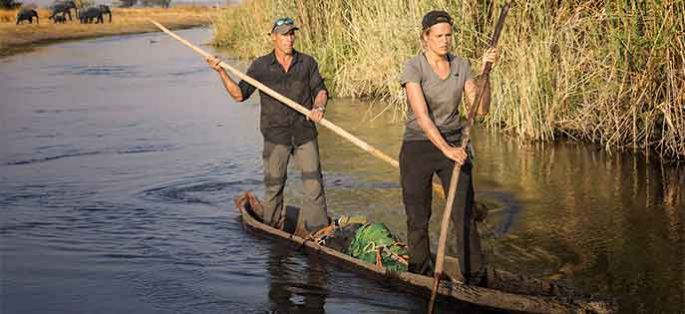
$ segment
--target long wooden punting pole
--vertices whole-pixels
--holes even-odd
[[[443,214],[436,258],[436,263],[434,273],[434,282],[429,303],[428,313],[432,313],[439,283],[443,274],[446,241],[448,229],[455,197],[461,165],[457,163],[455,163],[451,178],[444,211]],[[487,62],[480,77],[480,85],[474,102],[471,106],[468,116],[467,124],[462,130],[461,143],[460,147],[466,149],[470,139],[470,131],[474,123],[474,118],[483,96],[483,91],[489,86],[489,75],[492,68],[492,64]],[[511,3],[507,2],[502,9],[489,45],[492,48],[496,47],[504,22],[506,16],[510,7]]]
[[[230,71],[241,79],[252,85],[258,89],[304,115],[308,117],[310,110],[286,97],[234,68],[224,62],[220,62],[220,66]],[[377,149],[324,118],[318,123],[331,130],[372,155],[388,163],[394,167],[399,168],[398,161],[385,154]],[[172,37],[195,51],[206,58],[213,57],[213,56],[182,38],[169,30],[159,23],[149,18],[150,22]]]

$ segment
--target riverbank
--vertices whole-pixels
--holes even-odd
[[[159,30],[146,19],[151,18],[171,29],[181,29],[209,25],[218,11],[205,6],[179,6],[166,9],[160,8],[112,8],[112,22],[108,23],[108,16],[105,16],[105,24],[81,24],[74,16],[72,21],[68,21],[64,24],[56,24],[48,19],[50,12],[43,9],[39,10],[40,24],[26,24],[15,25],[16,10],[6,11],[0,11],[0,56],[6,56],[34,49],[39,46],[61,41],[127,34],[141,33],[157,31]]]

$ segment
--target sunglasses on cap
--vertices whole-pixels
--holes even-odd
[[[288,17],[283,17],[285,18],[280,18],[275,21],[272,28],[272,32],[277,27],[284,25],[294,25],[295,21],[292,18]]]
[[[288,25],[292,25],[294,24],[294,20],[292,18],[288,17],[283,17],[285,18],[281,18],[277,19],[274,23],[274,26]]]

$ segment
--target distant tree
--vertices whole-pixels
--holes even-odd
[[[80,9],[96,5],[94,0],[74,0],[74,3],[75,2],[77,7]]]
[[[22,4],[21,2],[17,2],[13,0],[0,0],[0,8],[5,9],[15,9],[21,6]]]
[[[116,6],[124,8],[131,7],[137,4],[138,0],[118,0],[118,5]]]
[[[140,0],[142,5],[148,7],[158,6],[162,7],[167,8],[169,7],[172,0]]]

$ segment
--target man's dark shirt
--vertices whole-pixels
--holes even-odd
[[[247,75],[261,82],[265,85],[308,109],[312,109],[314,99],[319,92],[326,89],[323,79],[320,75],[317,62],[310,56],[293,50],[293,59],[287,74],[278,62],[273,51],[271,53],[258,58],[252,63],[247,71]],[[265,93],[260,91],[261,106],[260,129],[266,141],[278,144],[291,144],[300,145],[316,138],[317,132],[315,125],[312,121],[308,121],[305,116]],[[244,99],[249,98],[256,88],[241,79],[239,86]]]

